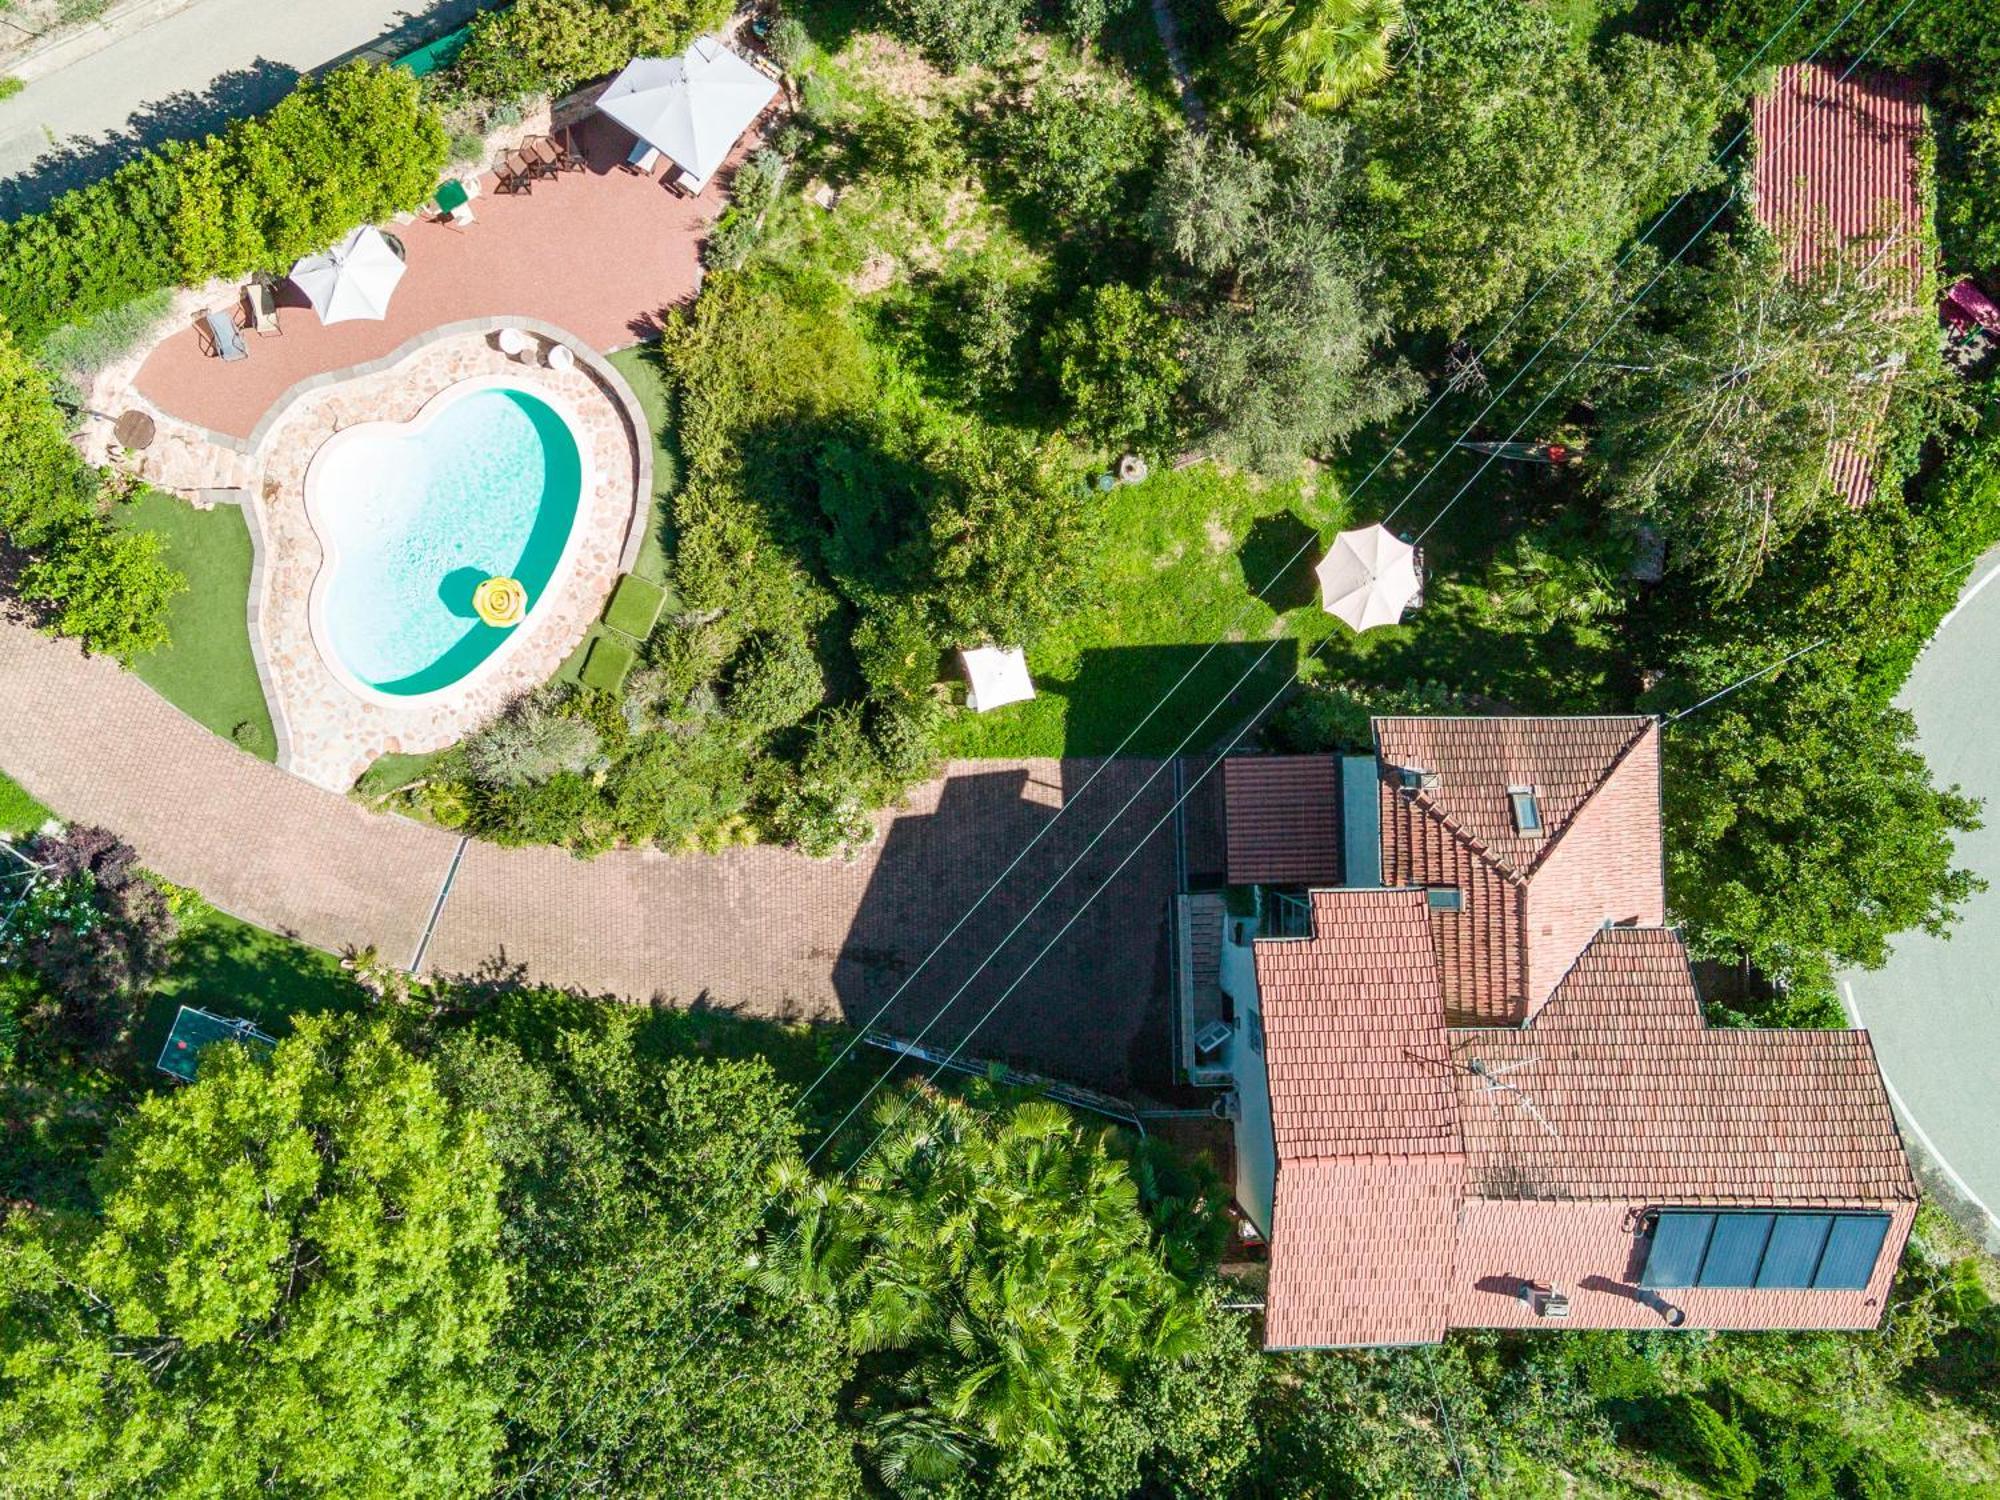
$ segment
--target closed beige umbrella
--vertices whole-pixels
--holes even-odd
[[[1412,545],[1402,542],[1380,524],[1340,533],[1316,570],[1324,610],[1359,632],[1397,623],[1419,592]]]

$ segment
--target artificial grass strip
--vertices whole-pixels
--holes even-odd
[[[631,645],[613,636],[601,636],[592,644],[581,672],[581,681],[585,687],[613,693],[620,691],[637,655]]]
[[[253,554],[248,527],[238,507],[220,504],[204,512],[174,496],[148,488],[114,510],[114,520],[126,528],[160,537],[166,562],[187,577],[189,587],[168,604],[169,646],[137,658],[132,668],[147,685],[204,726],[266,761],[276,760],[276,738],[250,646],[248,601]]]
[[[652,631],[663,606],[665,594],[659,584],[635,574],[627,574],[619,580],[612,594],[604,615],[604,622],[608,627],[636,640],[644,640]]]

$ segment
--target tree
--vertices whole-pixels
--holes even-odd
[[[440,1047],[439,1072],[451,1096],[476,1115],[502,1176],[503,1250],[518,1267],[515,1307],[500,1344],[510,1382],[511,1443],[501,1476],[557,1489],[586,1484],[620,1496],[845,1497],[857,1492],[850,1446],[833,1425],[834,1396],[850,1369],[829,1308],[754,1282],[756,1237],[766,1204],[765,1171],[799,1139],[791,1101],[763,1061],[663,1054],[638,1012],[544,992],[503,994],[470,1030],[451,1035]]]
[[[838,1298],[848,1314],[848,1339],[864,1359],[863,1442],[878,1475],[905,1493],[982,1479],[981,1491],[1054,1495],[1124,1494],[1136,1488],[1156,1444],[1171,1440],[1197,1473],[1205,1451],[1227,1472],[1226,1436],[1181,1430],[1158,1412],[1158,1431],[1124,1425],[1120,1414],[1146,1390],[1159,1397],[1160,1366],[1229,1348],[1189,1289],[1166,1269],[1125,1163],[1054,1104],[1035,1100],[999,1109],[920,1086],[882,1101],[874,1117],[881,1134],[853,1169],[851,1186],[783,1172],[790,1195],[789,1226],[771,1255],[768,1284]]]
[[[1379,348],[1389,333],[1388,316],[1375,295],[1380,269],[1346,226],[1345,206],[1351,192],[1348,130],[1336,122],[1309,116],[1294,122],[1276,144],[1273,185],[1260,203],[1241,257],[1188,286],[1181,299],[1200,307],[1189,324],[1187,395],[1203,420],[1209,440],[1229,456],[1274,471],[1333,451],[1356,430],[1392,415],[1417,395],[1422,385],[1401,361],[1384,356]]]
[[[17,1214],[0,1237],[0,1436],[9,1455],[9,1492],[23,1495],[248,1494],[483,1493],[499,1437],[492,1342],[507,1304],[506,1273],[498,1259],[497,1174],[473,1120],[439,1094],[430,1069],[401,1050],[381,1022],[304,1016],[266,1062],[232,1043],[205,1050],[197,1084],[146,1099],[115,1130],[97,1173],[100,1214]]]
[[[1001,117],[1002,156],[1019,192],[1045,213],[1059,229],[1096,238],[1133,214],[1129,189],[1153,156],[1161,127],[1146,105],[1127,85],[1115,85],[1095,75],[1049,75],[1038,82]]]
[[[1185,372],[1177,355],[1183,332],[1159,289],[1142,290],[1113,281],[1086,290],[1075,313],[1054,325],[1045,342],[1045,354],[1084,434],[1112,448],[1139,442],[1162,443],[1170,437],[1172,404]]]
[[[1773,248],[1723,245],[1711,265],[1680,272],[1651,327],[1635,329],[1625,341],[1600,404],[1597,472],[1608,501],[1630,513],[1655,518],[1679,560],[1727,595],[1743,593],[1771,558],[1810,520],[1848,503],[1830,475],[1830,454],[1842,444],[1859,463],[1874,465],[1887,437],[1948,407],[1947,376],[1938,364],[1930,315],[1910,309],[1900,276],[1878,272],[1854,253],[1829,249],[1809,271],[1787,276]]]
[[[1390,44],[1404,23],[1404,0],[1224,0],[1223,13],[1238,29],[1237,49],[1246,72],[1255,81],[1253,102],[1267,114],[1289,99],[1316,110],[1334,109],[1379,83],[1390,71]]]
[[[1201,276],[1213,276],[1244,262],[1258,240],[1264,206],[1271,196],[1274,175],[1270,163],[1234,138],[1214,129],[1179,133],[1167,148],[1148,205],[1148,233],[1160,250]]]
[[[999,62],[1015,50],[1026,13],[1025,0],[888,0],[889,29],[946,71],[957,72],[967,68]]]
[[[1939,789],[1914,744],[1914,724],[1906,712],[1860,698],[1843,672],[1818,668],[1810,656],[1677,724],[1667,737],[1664,816],[1669,905],[1702,956],[1747,959],[1770,977],[1820,979],[1832,965],[1880,966],[1894,933],[1913,927],[1942,936],[1962,903],[1984,883],[1954,864],[1953,835],[1979,827],[1978,804],[1952,789]],[[1722,680],[1696,679],[1676,684],[1678,693],[1695,694],[1725,686]]]
[[[1707,160],[1719,95],[1713,60],[1699,47],[1663,47],[1628,34],[1593,56],[1576,44],[1563,20],[1534,0],[1410,0],[1410,18],[1422,48],[1389,83],[1353,108],[1365,170],[1357,174],[1353,215],[1387,272],[1385,290],[1398,326],[1456,334],[1515,304],[1552,272],[1604,271],[1647,216],[1714,171]]]

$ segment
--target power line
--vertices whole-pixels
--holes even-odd
[[[1095,901],[1096,898],[1116,877],[1137,854],[1138,850],[1160,831],[1166,821],[1182,806],[1195,789],[1210,774],[1216,764],[1220,764],[1221,757],[1218,757],[1195,780],[1189,787],[1175,802],[1161,822],[1155,823],[1154,827],[1150,829],[1133,845],[1133,848],[1105,879],[1105,880],[1101,883],[1089,894],[1077,911],[1063,926],[1057,933],[1043,948],[1021,973],[1002,993],[981,1017],[955,1046],[942,1064],[932,1072],[930,1081],[934,1082],[941,1072],[956,1059],[957,1055],[978,1031],[991,1017],[1027,976],[1066,934]],[[1157,768],[1107,823],[1103,829],[1085,846],[1083,852],[1044,891],[1027,913],[1024,915],[947,1002],[945,1006],[935,1013],[919,1034],[918,1041],[935,1026],[956,1003],[970,985],[987,966],[1000,953],[1025,924],[1053,893],[1063,880],[1069,877],[1095,847],[1137,801],[1161,772]],[[1665,272],[1657,274],[1637,294],[1623,312],[1613,322],[1592,344],[1583,357],[1579,358],[1568,370],[1563,373],[1556,385],[1549,394],[1545,394],[1530,412],[1528,417],[1523,419],[1523,422],[1515,429],[1516,436],[1549,400],[1555,389],[1559,389],[1594,352],[1627,315],[1642,300]],[[1227,702],[1237,689],[1240,688],[1261,667],[1278,644],[1278,640],[1274,640],[1259,654],[1258,658],[1250,665],[1221,700],[1202,717],[1193,731],[1183,739],[1176,751],[1183,750],[1202,726],[1205,725],[1221,709],[1226,706]],[[811,1163],[841,1131],[873,1094],[896,1072],[893,1063],[847,1112],[846,1115],[843,1116],[842,1120],[831,1130],[806,1160]],[[1158,710],[1192,675],[1195,669],[1217,647],[1213,644],[1205,650],[1197,661],[1174,686],[1168,690],[1168,693],[1159,699],[1113,752],[1114,759],[1129,744],[1132,737]],[[1289,689],[1294,681],[1297,680],[1298,670],[1296,667],[1281,686],[1275,696],[1255,713],[1245,724],[1227,748],[1233,750],[1264,713],[1274,706],[1276,702]],[[1575,311],[1559,327],[1556,333],[1546,340],[1526,365],[1518,372],[1498,394],[1487,404],[1487,407],[1484,409],[1490,411],[1493,405],[1510,390],[1524,372],[1533,365],[1560,334],[1576,316]],[[1733,192],[1717,210],[1709,216],[1667,264],[1671,266],[1687,253],[1715,221],[1729,204],[1738,194]],[[1420,541],[1423,535],[1427,535],[1441,520],[1451,507],[1494,460],[1490,457],[1447,502],[1446,505],[1425,529],[1419,538]],[[964,916],[961,917],[931,953],[919,964],[919,970],[930,961],[955,934],[978,906],[990,895],[1000,882],[996,881],[980,898],[978,902],[975,902],[973,908],[970,908]],[[1890,21],[1841,77],[1849,76],[1877,43],[1879,43],[1880,39],[1896,24],[1900,21],[1901,17],[1914,4],[1914,0],[1907,0],[1902,9],[1897,12],[1896,16],[1892,17]],[[1860,0],[1841,19],[1814,50],[1813,57],[1830,42],[1860,8]],[[1495,335],[1495,342],[1534,302],[1554,279],[1553,273],[1536,292],[1527,304],[1510,319],[1500,333]],[[827,1077],[858,1041],[858,1033],[856,1038],[851,1039],[840,1055],[821,1073],[820,1078],[815,1080],[813,1085],[810,1086],[808,1093],[811,1091],[811,1088],[817,1088],[827,1075]],[[1796,17],[1805,8],[1802,2],[1758,52],[1759,57]],[[574,1422],[584,1415],[587,1415],[588,1412],[596,1403],[597,1397],[593,1396],[586,1404],[584,1412],[561,1427],[553,1439],[550,1439],[549,1444],[545,1444],[544,1446],[560,1440],[569,1427],[574,1425]],[[705,1338],[707,1329],[704,1329],[703,1336],[682,1350],[681,1353],[667,1372],[669,1376],[679,1363],[700,1346],[703,1338]],[[915,978],[915,972],[907,979],[898,988],[890,998],[890,1000],[884,1003],[883,1007],[879,1009],[874,1019],[878,1019]],[[863,1157],[910,1107],[910,1101],[906,1101],[902,1111],[893,1119],[884,1126],[882,1131],[879,1132],[872,1143],[860,1155]],[[1405,496],[1396,509],[1400,509],[1402,503],[1406,503],[1439,466],[1436,464],[1420,478]],[[1677,200],[1676,204],[1672,206],[1646,232],[1649,235],[1663,223],[1679,205],[1679,203],[1684,202],[1692,191],[1683,194],[1681,199]],[[1382,457],[1363,479],[1363,485],[1377,473],[1394,450]],[[1443,400],[1442,396],[1437,401],[1434,401],[1422,416],[1419,417],[1418,422],[1411,427],[1411,429],[1408,430],[1411,432],[1434,411]],[[1303,555],[1310,542],[1302,545],[1292,558],[1279,569],[1279,577],[1298,557]],[[521,1483],[524,1483],[527,1478],[532,1477],[533,1473],[538,1472],[539,1465],[533,1466],[515,1482],[515,1485],[511,1488],[518,1488]],[[1090,782],[1095,780],[1096,775],[1100,774],[1108,760],[1093,771],[1092,776],[1078,793],[1079,799],[1083,791],[1088,789]],[[1022,851],[1022,855],[1016,857],[999,879],[1003,880],[1026,854],[1026,849]],[[1310,660],[1326,642],[1324,640],[1314,646],[1307,651],[1305,660]],[[586,1342],[597,1327],[602,1325],[604,1318],[609,1316],[609,1311],[601,1315],[593,1327],[593,1329],[585,1335]],[[1734,145],[1743,138],[1745,131],[1739,131],[1738,135],[1724,148],[1724,155],[1728,150],[1733,149]],[[1032,848],[1046,830],[1046,827],[1038,833],[1035,840],[1031,840],[1028,848]],[[540,1390],[546,1388],[547,1382],[552,1376],[545,1376],[541,1385],[537,1388],[537,1394],[539,1394]],[[656,1392],[665,1385],[665,1377],[652,1389]],[[1634,251],[1627,251],[1627,258],[1636,251],[1636,244],[1634,246]],[[867,1025],[873,1026],[873,1019]],[[1492,348],[1492,341],[1487,347]],[[711,1328],[715,1320],[711,1320]],[[1223,753],[1226,755],[1229,752],[1226,750]],[[1392,510],[1391,517],[1396,511]],[[1747,70],[1748,64],[1745,65],[1745,70]],[[1408,433],[1406,432],[1405,439],[1407,438]],[[1061,816],[1061,812],[1058,813],[1058,817]],[[1618,263],[1623,264],[1623,260]],[[1403,439],[1399,439],[1399,444]],[[1273,583],[1277,581],[1275,577]],[[801,1095],[801,1100],[805,1095]]]

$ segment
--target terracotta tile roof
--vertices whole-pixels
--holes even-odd
[[[1312,892],[1313,937],[1302,939],[1261,939],[1253,946],[1276,1148],[1280,1161],[1348,1153],[1384,1154],[1456,1151],[1459,1145],[1453,1075],[1445,1044],[1443,1007],[1421,891],[1342,890]]]
[[[1611,928],[1599,933],[1538,1017],[1522,1028],[1450,1032],[1470,1194],[1499,1199],[1630,1199],[1697,1204],[1811,1204],[1913,1200],[1916,1190],[1866,1032],[1707,1029],[1680,939],[1670,930]]]
[[[1340,763],[1333,755],[1231,757],[1223,766],[1228,881],[1232,884],[1298,884],[1333,883],[1341,879]]]
[[[1450,1304],[1453,1249],[1462,1164],[1456,1154],[1352,1156],[1281,1163],[1276,1190],[1265,1335],[1267,1349],[1437,1342],[1444,1336]]]
[[[1913,307],[1919,298],[1926,255],[1918,147],[1924,128],[1923,92],[1916,80],[1889,74],[1857,74],[1843,81],[1830,63],[1808,62],[1784,67],[1771,91],[1754,101],[1752,122],[1758,149],[1752,184],[1756,217],[1779,239],[1788,271],[1795,275],[1811,266],[1833,245],[1854,243],[1881,257],[1878,266],[1906,287],[1906,299]],[[1879,432],[1873,422],[1866,431],[1835,442],[1828,452],[1828,473],[1836,489],[1857,506],[1872,497]]]
[[[1913,1201],[1853,1206],[1886,1208],[1892,1221],[1869,1286],[1861,1290],[1681,1288],[1653,1295],[1637,1285],[1646,1254],[1637,1223],[1643,1211],[1661,1201],[1535,1202],[1474,1199],[1457,1208],[1452,1295],[1447,1323],[1454,1327],[1549,1327],[1517,1294],[1521,1280],[1539,1281],[1562,1289],[1571,1301],[1567,1328],[1658,1330],[1664,1326],[1663,1307],[1668,1304],[1684,1313],[1687,1328],[1740,1329],[1863,1329],[1878,1326],[1916,1207]]]
[[[1826,249],[1829,232],[1835,243],[1859,242],[1873,249],[1894,234],[1883,261],[1902,270],[1914,297],[1924,264],[1918,145],[1925,126],[1922,88],[1915,79],[1885,73],[1856,73],[1843,81],[1837,66],[1814,60],[1781,68],[1773,88],[1754,102],[1752,120],[1757,152],[1752,181],[1753,203],[1758,219],[1781,240],[1787,268],[1796,274],[1813,264]]]
[[[1433,912],[1431,922],[1447,1010],[1454,1021],[1489,1023],[1521,1020],[1540,1004],[1603,919],[1656,924],[1665,918],[1659,819],[1659,748],[1655,722],[1644,715],[1600,718],[1509,717],[1375,720],[1380,784],[1383,880],[1389,885],[1449,885],[1462,892],[1461,910]],[[1515,825],[1509,789],[1532,788],[1544,828],[1524,834]],[[1402,770],[1425,771],[1428,784],[1413,792],[1401,788]]]

